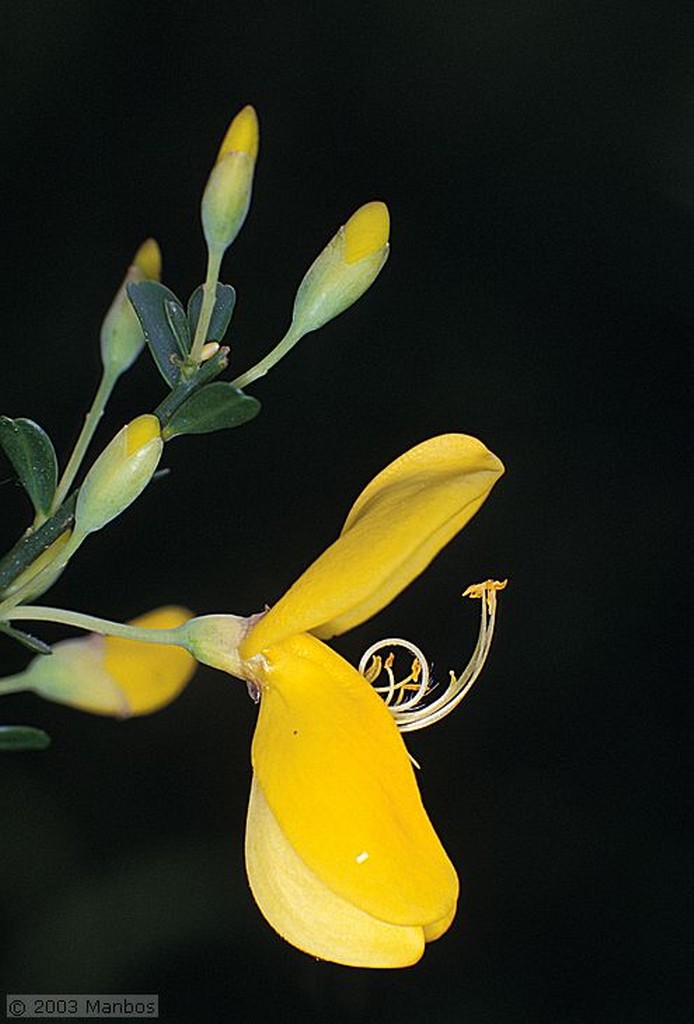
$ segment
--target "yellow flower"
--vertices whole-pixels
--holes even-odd
[[[503,471],[502,463],[475,438],[451,434],[427,440],[392,463],[365,488],[350,512],[340,536],[267,613],[247,621],[231,615],[194,619],[186,629],[190,649],[199,659],[247,680],[251,693],[260,699],[260,712],[252,748],[253,778],[247,824],[246,861],[251,890],[264,916],[280,935],[309,954],[343,964],[366,967],[403,967],[419,960],[427,943],[445,932],[454,917],[458,892],[457,876],[423,808],[411,763],[393,715],[365,678],[319,639],[342,633],[372,616],[409,584],[476,512]]]
[[[31,690],[45,698],[93,713],[122,718],[154,712],[172,701],[183,689],[195,671],[196,661],[189,653],[176,646],[161,646],[113,637],[90,636],[62,641],[54,645],[51,656],[38,655],[22,674],[3,682],[7,688]],[[172,629],[187,621],[192,615],[187,609],[174,606],[165,606],[147,613],[132,621],[130,625],[151,629]]]

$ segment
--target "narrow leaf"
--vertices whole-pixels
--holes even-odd
[[[200,389],[176,410],[164,429],[163,434],[165,439],[185,434],[200,434],[235,427],[254,418],[260,410],[260,404],[257,399],[247,395],[235,388],[228,382],[214,382]]]
[[[173,298],[164,298],[164,307],[168,324],[176,339],[178,347],[182,355],[187,355],[191,346],[191,339],[188,321],[187,317],[182,305],[174,295]]]
[[[16,641],[34,653],[45,655],[51,655],[52,651],[51,647],[43,641],[36,637],[12,626],[7,623],[2,622],[0,625],[0,631]]]
[[[0,416],[0,443],[4,449],[18,477],[28,494],[37,513],[47,515],[57,486],[58,464],[54,447],[49,437],[41,427],[30,419],[23,418],[11,419],[5,416]]]
[[[140,322],[144,336],[159,370],[167,384],[172,387],[176,384],[180,376],[179,361],[187,352],[190,339],[189,335],[182,336],[181,319],[183,312],[181,303],[171,290],[158,282],[148,280],[137,283],[132,283],[127,286],[127,293]]]
[[[42,750],[47,748],[51,741],[50,736],[43,730],[27,726],[0,726],[0,751]]]
[[[236,295],[234,288],[230,285],[218,283],[216,287],[216,293],[215,306],[212,314],[205,341],[212,340],[221,342],[229,326],[235,305]],[[188,304],[188,317],[191,337],[195,334],[201,310],[203,295],[203,287],[201,284],[191,295]]]

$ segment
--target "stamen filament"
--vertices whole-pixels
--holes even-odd
[[[480,674],[490,650],[496,619],[496,593],[506,587],[507,581],[488,580],[467,588],[463,595],[481,601],[481,618],[477,641],[468,665],[458,676],[451,670],[449,683],[443,693],[431,703],[418,707],[431,690],[429,665],[421,651],[409,641],[397,638],[390,638],[373,644],[365,653],[359,663],[359,671],[373,685],[384,669],[389,679],[388,686],[374,687],[383,697],[402,733],[424,728],[437,722],[453,711],[469,692]],[[384,661],[378,652],[393,647],[403,647],[415,656],[410,676],[396,683],[392,667],[394,656],[391,652]],[[401,701],[404,690],[413,688],[413,683],[417,692],[406,701]]]

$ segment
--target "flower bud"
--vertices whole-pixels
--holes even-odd
[[[155,240],[150,238],[140,246],[113,301],[102,323],[100,338],[101,356],[104,368],[112,377],[117,377],[128,369],[137,358],[144,345],[144,336],[139,322],[126,293],[127,285],[148,279],[159,280],[161,272],[161,256],[159,248]]]
[[[40,655],[32,661],[23,674],[24,689],[31,690],[45,698],[89,712],[122,718],[156,711],[177,697],[195,671],[195,661],[186,651],[174,646],[162,645],[92,634],[86,637],[62,641],[54,645],[51,656]],[[186,609],[170,606],[154,610],[129,623],[140,628],[171,629],[183,624],[192,614]]]
[[[291,332],[300,336],[319,328],[350,306],[369,288],[384,265],[389,253],[389,214],[385,203],[374,201],[359,208],[326,246],[309,269],[299,287],[295,299]]]
[[[201,213],[204,236],[208,247],[211,251],[222,252],[235,240],[246,218],[250,203],[255,165],[258,151],[259,133],[257,116],[253,107],[249,105],[241,110],[232,121],[223,141],[202,198]]]
[[[162,454],[163,446],[159,421],[155,415],[145,414],[138,417],[119,431],[94,463],[79,491],[75,512],[75,532],[83,536],[100,529],[124,511],[139,495],[151,480]]]

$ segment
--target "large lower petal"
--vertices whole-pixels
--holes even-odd
[[[501,461],[476,439],[462,434],[446,434],[423,442],[393,462],[368,485],[352,507],[339,538],[302,574],[289,590],[252,629],[240,652],[247,658],[291,635],[310,630],[323,639],[341,633],[366,620],[387,604],[428,566],[437,553],[475,514],[504,470]]]
[[[252,754],[255,774],[274,819],[298,857],[323,885],[349,904],[382,921],[401,926],[433,926],[452,917],[458,893],[457,876],[425,812],[405,746],[389,711],[365,679],[337,654],[314,637],[304,634],[264,651],[255,664],[262,695]]]
[[[260,910],[271,925],[284,939],[310,955],[350,966],[388,968],[404,967],[414,963],[421,957],[425,944],[423,927],[394,925],[376,919],[337,895],[309,870],[288,841],[269,808],[259,785],[254,778],[251,790],[246,833],[246,865],[251,890]]]

